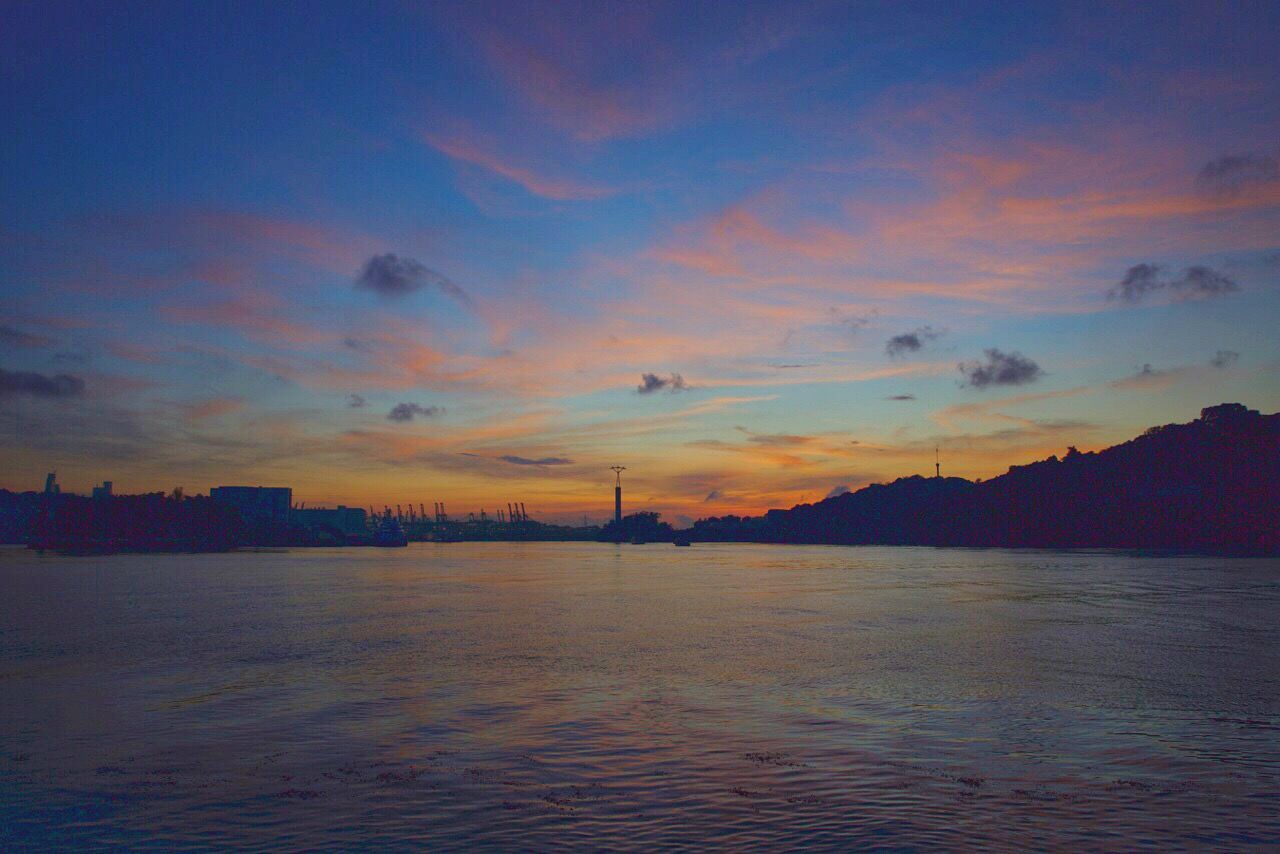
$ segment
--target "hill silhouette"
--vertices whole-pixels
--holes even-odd
[[[1280,414],[1263,415],[1238,403],[1205,408],[1197,421],[1151,428],[1133,440],[1096,452],[1082,453],[1071,447],[1065,455],[1010,469],[1006,474],[984,481],[914,476],[786,510],[773,510],[761,517],[727,517],[699,520],[691,532],[693,539],[769,542],[1009,547],[1167,549],[1280,555]]]

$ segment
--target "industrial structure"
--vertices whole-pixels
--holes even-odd
[[[502,502],[492,514],[486,507],[452,517],[443,502],[434,502],[431,515],[426,512],[424,503],[385,504],[381,510],[372,505],[366,511],[362,508],[306,508],[305,503],[293,508],[291,522],[320,534],[340,532],[350,540],[387,524],[388,520],[395,523],[411,541],[457,542],[462,540],[517,539],[545,539],[549,531],[560,527],[534,521],[530,517],[523,501]]]
[[[627,469],[625,466],[614,466],[610,469],[616,473],[615,498],[615,522],[620,524],[622,520],[622,501],[621,472]]]
[[[297,508],[292,511],[292,520],[309,530],[335,533],[345,536],[359,536],[367,534],[369,530],[369,520],[364,509],[340,505],[335,508]]]
[[[210,501],[235,509],[245,521],[274,527],[309,545],[361,545],[378,544],[380,533],[393,527],[402,532],[398,538],[413,541],[457,542],[467,540],[526,540],[591,538],[593,529],[578,529],[532,520],[523,501],[500,502],[493,513],[485,508],[451,517],[444,502],[434,502],[432,514],[428,514],[424,503],[385,504],[382,509],[345,506],[308,506],[305,501],[294,506],[292,487],[222,485],[209,488]],[[92,488],[92,498],[104,502],[116,498],[113,481],[108,480]],[[48,472],[44,485],[45,500],[62,494],[55,472]],[[179,487],[166,497],[180,502],[184,497]]]
[[[396,537],[412,541],[456,542],[466,540],[519,539],[544,539],[548,532],[557,528],[530,520],[524,501],[503,502],[492,515],[486,508],[468,512],[456,518],[450,516],[443,502],[434,502],[432,515],[426,512],[424,503],[385,504],[380,511],[371,505],[368,510],[340,505],[335,508],[307,508],[305,502],[293,508],[289,520],[292,525],[307,529],[314,537],[344,540],[350,545],[371,538],[375,545],[381,533],[394,527],[401,534]]]
[[[532,520],[524,501],[505,501],[452,517],[443,502],[435,502],[429,515],[423,502],[389,503],[380,510],[346,505],[308,506],[308,502],[293,503],[292,487],[222,485],[209,488],[207,500],[203,495],[186,496],[180,486],[169,493],[153,492],[140,495],[116,495],[111,479],[92,487],[93,512],[104,518],[118,519],[133,514],[152,524],[158,519],[194,518],[213,521],[220,528],[218,541],[224,545],[249,539],[256,543],[283,546],[344,546],[393,545],[411,541],[457,542],[468,541],[544,541],[594,540],[600,531],[586,522],[580,527]],[[55,472],[48,471],[41,493],[29,492],[32,517],[51,518],[55,510],[76,503],[82,497],[62,492]],[[211,513],[200,504],[206,500],[236,513]],[[0,516],[0,542],[5,542],[6,520]]]

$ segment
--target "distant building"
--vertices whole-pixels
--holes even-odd
[[[330,529],[346,535],[363,535],[368,533],[367,515],[365,509],[340,505],[335,508],[311,508],[292,511],[292,520],[312,531]]]
[[[55,472],[51,472],[47,474],[44,490],[44,494],[60,494],[60,487],[57,481]]]
[[[221,486],[210,489],[210,497],[213,501],[232,506],[238,509],[244,517],[284,522],[289,519],[292,500],[292,491],[290,487],[234,486]]]
[[[95,499],[102,499],[111,497],[113,493],[113,482],[105,479],[101,486],[92,487],[92,497]]]

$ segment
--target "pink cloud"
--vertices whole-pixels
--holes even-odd
[[[672,84],[675,71],[669,52],[652,49],[636,54],[636,39],[650,29],[653,13],[635,5],[609,9],[607,23],[594,14],[574,19],[563,15],[558,22],[531,23],[517,38],[490,27],[477,34],[483,54],[543,119],[585,142],[595,142],[643,133],[669,121],[676,110]],[[620,80],[605,73],[610,66],[616,69],[621,61],[634,71],[630,80]]]
[[[245,408],[245,403],[242,399],[234,397],[218,397],[184,406],[185,417],[196,421],[208,419],[240,411]]]
[[[176,219],[176,225],[193,243],[219,259],[233,246],[267,255],[281,256],[340,274],[351,275],[370,255],[384,247],[384,243],[368,235],[295,219],[234,210],[211,209],[185,213]]]
[[[1261,249],[1273,246],[1280,217],[1280,183],[1256,183],[1229,194],[1207,194],[1193,188],[1197,159],[1171,138],[1112,127],[1070,146],[1017,137],[996,141],[966,138],[963,133],[946,148],[896,147],[884,139],[887,152],[849,169],[850,176],[891,174],[908,183],[895,195],[870,190],[848,178],[800,171],[778,180],[769,190],[677,228],[640,257],[716,280],[734,293],[784,287],[843,292],[890,303],[923,296],[978,301],[1015,310],[1095,310],[1100,287],[1097,269],[1161,252],[1193,253]],[[840,202],[820,220],[796,211],[807,200]]]
[[[475,138],[456,134],[448,136],[424,130],[422,137],[428,144],[450,157],[490,171],[519,185],[531,194],[558,201],[588,200],[599,199],[615,194],[618,190],[567,179],[544,176],[526,167],[516,165],[501,158]]]
[[[122,359],[145,364],[161,364],[165,361],[164,357],[165,351],[161,349],[124,341],[109,341],[104,346],[108,353]]]
[[[333,333],[282,318],[279,314],[280,304],[274,299],[260,295],[256,298],[244,297],[213,302],[202,305],[168,305],[160,308],[160,314],[168,320],[180,323],[212,325],[232,328],[259,342],[277,345],[305,345],[335,342],[337,336]]]

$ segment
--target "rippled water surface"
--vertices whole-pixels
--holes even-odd
[[[371,549],[274,551],[225,555],[57,557],[0,549],[0,846],[492,847],[865,846],[902,847],[1238,847],[1280,844],[1280,561],[1111,554],[818,547],[466,543]]]

